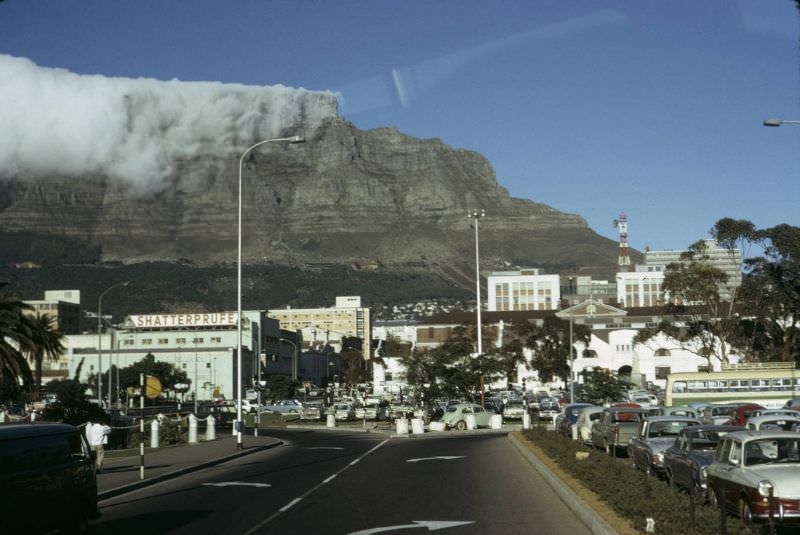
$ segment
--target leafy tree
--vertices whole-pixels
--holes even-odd
[[[148,353],[143,359],[129,366],[119,369],[119,380],[120,388],[134,387],[138,388],[140,384],[140,374],[150,375],[158,378],[165,390],[173,389],[175,384],[184,383],[191,384],[191,381],[184,371],[167,362],[162,362],[156,361],[154,355]],[[89,377],[89,384],[94,384],[96,381],[96,373]],[[116,369],[112,366],[112,375]]]
[[[360,351],[349,349],[340,353],[341,371],[345,383],[352,385],[364,382],[366,378],[365,362]]]
[[[56,361],[65,349],[63,343],[64,335],[55,329],[55,318],[47,314],[36,313],[35,315],[24,315],[23,320],[30,335],[29,344],[24,345],[24,352],[29,360],[33,361],[35,370],[34,379],[34,399],[39,400],[42,380],[42,365],[45,358]]]
[[[620,378],[607,369],[596,367],[591,370],[583,370],[580,372],[583,382],[579,390],[576,394],[576,398],[589,403],[597,405],[601,405],[607,402],[613,402],[623,399],[624,394],[633,384]]]
[[[796,362],[800,361],[800,228],[784,224],[759,231],[757,235],[764,245],[763,255],[748,260],[749,271],[743,282],[742,293],[747,305],[747,315],[739,325],[738,342],[755,360]]]
[[[31,334],[23,319],[23,312],[32,308],[13,296],[3,293],[0,297],[0,378],[18,382],[21,386],[29,385],[32,381],[30,369],[21,349],[32,347]],[[0,283],[0,289],[5,287],[7,283]]]
[[[290,399],[295,397],[297,389],[301,384],[299,381],[293,381],[289,375],[274,374],[263,376],[265,382],[264,393],[264,397],[277,401],[283,399]]]
[[[569,383],[570,367],[570,361],[577,356],[574,346],[571,350],[569,337],[570,321],[553,316],[548,316],[541,324],[533,323],[527,323],[514,328],[524,347],[532,348],[533,354],[531,366],[538,373],[540,381],[547,382],[552,381],[554,377],[562,378],[565,383]],[[588,347],[591,334],[587,325],[573,324],[573,343],[582,342],[584,347]]]
[[[89,402],[86,396],[87,385],[75,379],[64,379],[47,382],[47,391],[54,393],[57,398],[56,402],[48,405],[44,410],[43,419],[53,421],[62,421],[73,425],[77,425],[88,421],[99,422],[108,422],[109,417],[100,406]]]

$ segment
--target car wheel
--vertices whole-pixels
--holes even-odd
[[[748,502],[742,497],[739,504],[740,517],[742,522],[745,526],[749,528],[753,525],[752,514],[750,506]]]
[[[466,429],[466,425],[465,421],[460,421],[456,423],[455,428],[456,429],[460,431],[462,431]]]

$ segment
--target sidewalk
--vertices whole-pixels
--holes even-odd
[[[235,436],[222,436],[213,441],[165,447],[154,450],[145,450],[145,480],[139,480],[140,468],[140,459],[138,451],[128,450],[132,454],[122,457],[115,457],[111,451],[107,453],[104,463],[103,472],[97,475],[98,491],[98,499],[102,500],[128,492],[191,472],[222,463],[226,461],[275,447],[283,443],[278,439],[266,436],[253,437],[245,435],[243,441],[244,447],[241,451],[236,449]]]

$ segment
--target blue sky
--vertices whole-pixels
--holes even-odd
[[[239,0],[213,1],[6,0],[0,3],[0,53],[27,58],[41,66],[62,68],[81,74],[290,86],[341,92],[341,114],[361,129],[391,126],[416,137],[438,138],[455,147],[477,150],[491,161],[499,181],[511,194],[584,216],[595,231],[615,239],[612,222],[623,210],[629,217],[629,238],[633,248],[682,248],[707,235],[708,229],[721,217],[747,218],[761,227],[782,223],[800,225],[800,127],[764,128],[764,118],[800,119],[800,22],[792,0],[742,0],[514,1]]]

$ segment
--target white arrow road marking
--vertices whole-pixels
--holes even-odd
[[[342,450],[345,448],[341,447],[307,447],[303,449],[312,450]]]
[[[241,486],[260,487],[258,488],[267,487],[271,487],[271,484],[262,483],[240,482],[234,481],[229,482],[209,483],[203,483],[203,486],[227,487],[232,486]]]
[[[450,460],[462,458],[465,458],[465,456],[434,456],[436,457],[419,458],[409,459],[405,462],[415,462],[431,460]]]
[[[349,535],[371,535],[377,533],[403,529],[426,528],[430,531],[432,531],[476,523],[473,521],[413,521],[412,524],[389,526],[385,527],[373,528],[350,533]]]

